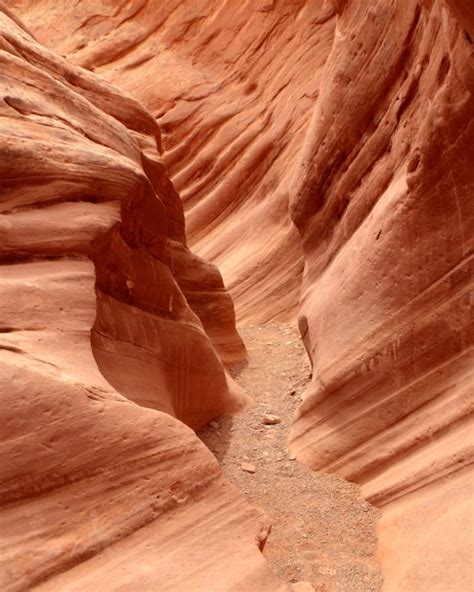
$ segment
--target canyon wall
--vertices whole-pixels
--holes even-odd
[[[216,268],[191,253],[186,246],[182,205],[160,159],[160,134],[154,118],[133,99],[41,47],[6,8],[0,4],[0,204],[0,351],[1,429],[0,510],[0,580],[2,590],[96,590],[104,585],[107,589],[212,590],[286,589],[271,573],[260,552],[270,526],[222,476],[216,459],[180,419],[197,428],[216,416],[244,405],[247,399],[228,378],[220,358],[241,359],[246,353],[234,326],[233,306]]]
[[[288,214],[288,197],[292,190],[292,175],[319,90],[321,70],[331,47],[334,32],[335,12],[330,0],[320,2],[256,0],[249,3],[232,0],[172,0],[161,4],[148,0],[124,1],[86,0],[73,4],[64,0],[9,0],[8,4],[16,10],[43,43],[129,92],[149,108],[161,125],[167,167],[184,203],[190,245],[198,253],[218,266],[235,303],[238,319],[243,322],[292,321],[296,316],[303,264],[299,238]]]
[[[361,484],[364,496],[384,508],[380,528],[380,554],[387,590],[468,590],[472,562],[473,354],[472,283],[474,106],[474,15],[470,0],[339,0],[319,2],[262,0],[248,3],[233,0],[155,3],[145,0],[88,0],[72,5],[61,0],[7,0],[42,42],[132,94],[149,108],[162,127],[163,158],[184,201],[191,246],[220,267],[242,322],[293,319],[299,309],[299,325],[313,368],[312,386],[296,417],[290,441],[299,459],[316,469],[332,471]],[[202,322],[217,348],[222,341],[230,359],[240,347],[236,336],[229,342],[230,329],[208,328],[201,311]],[[231,328],[231,314],[222,301],[221,310]],[[200,314],[189,295],[186,301]]]
[[[49,324],[41,319],[42,308],[53,310],[54,290],[47,286],[54,281],[59,285],[61,311],[79,315],[80,303],[71,306],[61,281],[87,286],[97,297],[97,312],[92,332],[92,349],[103,374],[123,394],[141,404],[168,412],[196,428],[221,413],[238,407],[246,399],[226,376],[219,354],[226,360],[241,359],[246,351],[235,329],[233,305],[216,268],[190,252],[186,245],[183,210],[179,197],[167,176],[160,154],[160,131],[152,116],[130,97],[122,95],[93,75],[52,56],[18,28],[15,37],[7,31],[3,36],[3,131],[1,173],[2,179],[2,261],[11,280],[5,323],[8,333],[3,337],[21,350],[27,341],[32,351],[43,347],[39,331],[51,331],[62,325],[62,318],[53,316]],[[45,284],[21,286],[37,265]],[[51,355],[70,357],[68,352],[52,347]],[[37,310],[28,310],[34,300]],[[25,276],[16,281],[16,272]],[[67,270],[62,279],[54,279]]]
[[[473,565],[473,533],[474,369],[473,344],[474,134],[474,50],[470,33],[443,2],[373,2],[369,10],[364,2],[339,2],[335,41],[324,70],[320,94],[295,176],[290,213],[302,236],[305,264],[299,324],[313,367],[312,386],[298,412],[290,435],[291,447],[310,467],[339,474],[362,485],[362,495],[385,510],[380,526],[382,566],[386,590],[470,590]]]

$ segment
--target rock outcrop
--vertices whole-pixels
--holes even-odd
[[[320,75],[331,46],[334,32],[335,12],[330,0],[320,2],[256,0],[249,5],[231,0],[168,1],[158,7],[152,0],[106,2],[87,0],[72,5],[67,0],[8,0],[42,42],[127,91],[148,107],[158,119],[163,134],[164,156],[172,178],[184,202],[190,244],[197,253],[218,265],[235,303],[238,319],[243,322],[285,321],[296,316],[303,264],[301,248],[297,233],[288,214],[288,197],[292,190],[292,176],[320,86]]]
[[[472,502],[474,434],[473,281],[474,197],[474,52],[470,33],[444,2],[411,1],[362,3],[351,0],[339,3],[335,41],[321,81],[321,90],[295,179],[290,211],[303,239],[305,268],[299,326],[313,366],[313,384],[296,417],[290,444],[300,459],[319,470],[334,472],[362,484],[362,494],[385,510],[380,529],[382,566],[387,590],[467,590],[472,576],[473,513]],[[453,2],[462,15],[462,3]]]
[[[230,384],[216,350],[226,359],[240,358],[246,353],[234,325],[233,305],[216,268],[187,250],[181,201],[166,173],[160,154],[160,131],[151,115],[132,99],[119,93],[95,76],[48,54],[20,28],[8,31],[4,15],[2,66],[2,157],[0,173],[2,180],[2,261],[8,282],[4,282],[4,342],[44,359],[43,344],[47,341],[51,358],[63,354],[63,348],[54,346],[55,338],[68,339],[66,328],[70,315],[93,314],[92,349],[103,375],[123,394],[143,405],[166,411],[196,428],[223,412],[236,408],[245,398]],[[94,278],[97,302],[81,304],[81,290],[94,295]],[[89,318],[81,325],[87,337]],[[66,296],[77,282],[74,297]],[[44,340],[43,330],[53,335]],[[73,329],[79,331],[82,318]]]
[[[285,590],[284,586],[272,575],[257,547],[263,546],[270,525],[221,475],[217,461],[182,420],[194,428],[245,403],[247,398],[228,379],[220,358],[235,359],[245,354],[234,325],[232,304],[216,268],[190,253],[186,245],[182,206],[159,155],[160,133],[152,116],[133,99],[41,47],[4,6],[0,4],[0,207],[0,353],[1,429],[0,510],[0,585],[3,590],[189,590]]]

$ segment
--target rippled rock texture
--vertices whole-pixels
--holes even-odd
[[[472,420],[474,384],[473,334],[474,142],[474,49],[470,32],[444,2],[405,2],[339,3],[335,41],[321,81],[321,91],[295,177],[290,213],[302,236],[305,264],[299,325],[313,365],[313,385],[296,416],[291,435],[291,448],[313,468],[336,473],[362,484],[363,496],[386,509],[380,527],[382,564],[387,590],[469,590],[473,571],[473,473],[474,425]],[[452,2],[462,16],[469,17],[461,2]]]
[[[162,5],[146,0],[86,0],[73,5],[62,0],[8,0],[43,42],[122,88],[147,105],[163,127],[164,158],[185,205],[191,243],[202,254],[220,266],[242,321],[294,318],[302,285],[299,324],[313,367],[313,384],[295,419],[290,446],[310,467],[334,472],[362,484],[363,495],[385,509],[380,525],[380,554],[387,590],[466,590],[470,589],[472,542],[473,374],[472,269],[474,157],[474,17],[471,0],[335,0],[328,2],[261,0],[250,4],[230,0],[172,1]]]
[[[246,353],[234,326],[233,306],[216,268],[191,253],[186,246],[182,205],[160,158],[160,132],[152,116],[134,100],[88,72],[67,63],[39,45],[5,7],[0,4],[0,203],[1,293],[0,312],[1,465],[0,474],[0,583],[2,590],[132,590],[247,589],[252,586],[270,591],[284,588],[269,571],[259,551],[268,532],[268,523],[222,478],[217,461],[180,419],[195,429],[216,416],[244,405],[247,399],[228,378],[221,360],[241,359]]]
[[[293,320],[297,309],[303,262],[298,234],[288,215],[288,197],[292,190],[292,177],[315,102],[319,94],[321,71],[331,47],[336,13],[330,0],[316,2],[260,0],[248,3],[231,0],[172,0],[159,4],[151,0],[86,0],[73,4],[65,0],[12,0],[8,3],[18,11],[42,42],[129,92],[149,108],[158,119],[163,134],[164,156],[174,183],[184,201],[190,245],[202,256],[218,265],[236,305],[237,316],[242,321],[263,322]]]

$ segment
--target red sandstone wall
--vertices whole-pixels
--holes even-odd
[[[222,477],[217,461],[187,426],[170,416],[174,415],[195,427],[246,402],[246,397],[233,387],[215,350],[231,360],[245,353],[233,323],[233,307],[216,268],[191,254],[186,248],[182,207],[159,154],[160,134],[153,117],[133,99],[41,47],[0,4],[0,251],[0,426],[0,588],[6,591],[41,590],[154,589],[174,591],[205,588],[210,580],[217,589],[249,590],[249,583],[269,592],[286,589],[270,572],[259,551],[270,526]]]
[[[161,4],[148,0],[110,2],[89,0],[76,4],[54,0],[16,0],[11,2],[42,42],[129,92],[149,108],[160,123],[165,151],[164,156],[172,178],[184,202],[190,244],[196,252],[218,265],[235,303],[239,321],[246,322],[294,320],[297,310],[303,263],[298,235],[288,215],[288,197],[292,191],[292,177],[314,104],[319,94],[321,70],[332,44],[335,16],[331,2],[257,0],[251,4],[228,0],[169,1]]]
[[[382,563],[386,590],[468,590],[471,543],[473,361],[472,351],[473,129],[473,57],[474,19],[470,0],[395,0],[315,2],[255,2],[250,10],[243,2],[172,2],[161,6],[142,0],[130,3],[84,2],[74,8],[55,1],[9,0],[42,40],[127,90],[148,105],[163,125],[166,162],[185,201],[192,243],[222,269],[243,321],[293,318],[304,265],[299,323],[313,366],[313,385],[296,418],[290,441],[299,458],[315,468],[335,471],[362,484],[364,495],[385,508],[380,526]],[[301,246],[289,221],[288,204],[301,238]]]
[[[2,147],[2,258],[10,275],[15,273],[12,263],[20,263],[19,270],[41,265],[42,275],[49,278],[60,273],[72,261],[93,282],[94,273],[88,259],[95,261],[97,313],[92,334],[93,352],[106,378],[130,399],[170,413],[197,427],[223,411],[237,407],[243,395],[230,393],[224,370],[208,336],[225,359],[240,358],[246,353],[234,327],[233,306],[216,268],[190,253],[186,246],[182,205],[167,175],[159,152],[160,132],[151,115],[131,98],[121,94],[92,75],[51,56],[19,29],[5,32],[3,39],[3,117],[4,133]],[[4,323],[16,329],[4,337],[16,347],[19,340],[30,340],[31,334],[22,333],[14,312],[19,303],[13,299],[4,301],[13,308]],[[41,308],[47,298],[40,286],[35,286],[38,292],[27,304],[36,307],[35,319],[30,321],[23,305],[24,325],[41,326]],[[14,292],[22,290],[20,280]],[[35,337],[35,348],[42,349]],[[69,307],[65,296],[63,309]],[[62,325],[60,316],[54,324]]]
[[[474,189],[474,51],[468,33],[443,2],[412,2],[374,2],[370,9],[356,1],[343,2],[339,10],[335,41],[322,78],[321,93],[308,131],[291,201],[291,213],[303,240],[305,267],[299,324],[313,365],[313,385],[297,415],[291,435],[291,447],[303,461],[316,469],[334,472],[362,484],[362,493],[371,501],[386,508],[381,524],[381,552],[386,590],[467,590],[472,572],[472,502],[474,434],[472,419],[474,384],[472,293],[473,287]]]

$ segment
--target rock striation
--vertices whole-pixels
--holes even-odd
[[[242,321],[292,320],[297,312],[300,287],[299,327],[313,366],[312,385],[295,418],[289,444],[300,459],[315,469],[334,472],[361,484],[364,496],[383,508],[380,530],[380,557],[387,591],[452,590],[454,592],[472,589],[474,15],[471,0],[257,1],[251,5],[232,0],[170,1],[158,8],[152,0],[84,0],[73,5],[62,0],[7,0],[44,43],[138,98],[162,124],[163,160],[183,198],[192,248],[220,266]],[[129,316],[127,311],[165,309],[171,300],[150,301],[141,259],[128,259],[136,225],[146,230],[139,251],[167,265],[185,301],[177,307],[199,318],[213,344],[213,349],[200,327],[203,343],[229,360],[243,350],[233,331],[232,311],[215,269],[215,283],[199,284],[210,268],[186,249],[180,221],[167,236],[165,252],[172,253],[174,265],[155,255],[154,237],[149,241],[148,210],[129,210],[125,216],[112,206],[112,197],[101,198],[100,203],[76,203],[73,207],[92,208],[96,215],[81,214],[107,232],[87,231],[102,241],[96,260],[98,296],[94,353],[105,375],[123,395],[139,397],[133,391],[139,377],[148,384],[142,358],[136,362],[133,385],[116,365],[128,352],[114,350],[120,338],[99,323]],[[128,120],[131,102],[112,117],[126,123],[143,156],[156,160],[155,148],[150,149],[150,137],[157,134],[153,120],[134,114],[131,120],[154,126],[144,133]],[[69,214],[60,226],[68,242],[75,236]],[[126,300],[139,282],[139,307]],[[188,412],[187,423],[199,422],[199,408]],[[18,211],[24,237],[34,235]],[[224,389],[234,404],[239,397],[231,386]],[[111,210],[122,230],[110,229]],[[140,156],[140,166],[150,180],[150,169]],[[165,198],[170,220],[178,216]],[[171,404],[160,397],[161,408],[170,412]],[[230,383],[220,368],[220,385]],[[110,297],[120,303],[111,311]]]
[[[227,360],[243,358],[245,349],[235,329],[233,305],[216,268],[190,252],[186,245],[182,205],[160,159],[160,131],[151,115],[131,98],[121,94],[89,73],[60,60],[42,48],[19,26],[10,31],[3,15],[2,92],[2,191],[1,242],[4,283],[4,342],[42,358],[43,342],[49,342],[51,362],[55,356],[70,358],[69,353],[54,345],[55,340],[68,340],[66,327],[82,308],[86,338],[93,318],[92,350],[102,373],[122,394],[141,404],[168,412],[196,428],[218,415],[237,407],[245,400],[227,377],[218,354]],[[77,282],[73,303],[66,295]],[[97,298],[85,303],[86,293],[94,295],[94,283]],[[53,334],[45,341],[42,331]],[[72,372],[79,362],[72,360]],[[82,317],[74,328],[80,330]],[[81,286],[85,302],[81,306]]]
[[[295,178],[290,213],[302,236],[305,264],[299,325],[313,368],[312,386],[297,414],[291,434],[291,448],[314,469],[335,472],[362,485],[362,495],[385,509],[380,527],[382,564],[386,590],[468,590],[472,582],[474,425],[472,419],[474,401],[473,312],[474,171],[470,163],[474,157],[474,51],[468,26],[469,14],[461,2],[443,3],[410,1],[362,3],[350,0],[339,3],[335,40],[323,74],[321,89]]]
[[[217,461],[186,424],[196,429],[214,417],[244,405],[247,398],[233,384],[220,361],[242,358],[246,353],[234,326],[233,305],[216,268],[190,252],[186,244],[182,206],[160,156],[160,133],[153,116],[129,96],[42,47],[4,5],[0,3],[0,254],[0,377],[1,407],[0,532],[1,590],[156,590],[286,590],[270,571],[260,553],[270,525],[222,476]]]
[[[296,316],[303,263],[298,235],[288,215],[288,197],[292,190],[292,176],[320,87],[321,71],[331,47],[334,32],[335,12],[330,0],[320,2],[256,0],[250,5],[232,0],[169,1],[158,7],[153,0],[115,1],[84,0],[73,5],[65,0],[8,0],[41,40],[76,63],[91,70],[128,92],[148,107],[159,121],[163,137],[164,157],[173,180],[183,200],[190,244],[195,251],[218,266],[235,303],[238,319],[242,322],[286,321]]]

